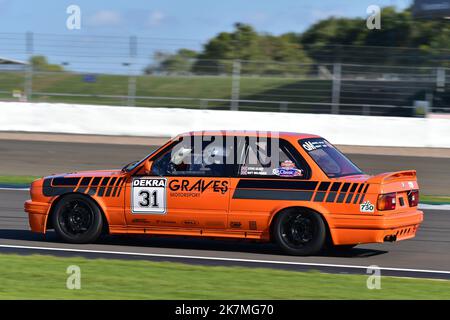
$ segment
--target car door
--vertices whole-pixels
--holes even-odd
[[[219,158],[225,153],[224,145],[215,145],[215,137],[200,137],[200,143],[189,138],[182,139],[172,147],[157,154],[152,158],[153,162],[151,174],[146,176],[135,175],[127,182],[128,190],[126,198],[126,219],[129,226],[139,227],[184,228],[201,230],[206,228],[223,229],[227,226],[227,215],[229,203],[229,175],[226,164],[221,162]],[[212,162],[208,157],[212,154],[216,157]]]
[[[288,199],[292,191],[288,188],[293,184],[285,181],[298,182],[308,180],[311,175],[311,170],[307,163],[290,143],[283,139],[268,138],[259,140],[248,141],[236,172],[230,183],[231,195],[229,217],[230,228],[242,230],[249,236],[254,232],[267,232],[266,228],[271,214],[284,199]],[[295,191],[299,200],[303,195],[303,191]]]

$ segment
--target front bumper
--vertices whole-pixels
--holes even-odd
[[[50,203],[35,202],[31,200],[27,200],[24,205],[24,209],[28,214],[30,227],[33,232],[44,233],[46,232],[46,225]]]
[[[417,231],[423,220],[423,212],[419,210],[415,210],[402,213],[395,213],[387,215],[362,216],[348,215],[343,214],[331,215],[329,222],[333,243],[337,245],[367,243],[379,243],[387,241],[398,241],[408,239],[415,237]]]

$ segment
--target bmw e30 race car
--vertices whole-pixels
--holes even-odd
[[[62,240],[72,243],[93,243],[102,233],[164,235],[249,239],[265,242],[274,241],[287,253],[297,255],[309,255],[317,253],[327,244],[348,249],[358,244],[405,240],[414,237],[423,219],[423,213],[418,209],[419,189],[415,171],[400,171],[370,176],[364,173],[335,147],[322,137],[309,134],[274,132],[201,131],[182,134],[172,139],[142,160],[128,164],[120,170],[101,170],[48,176],[33,182],[30,189],[31,199],[25,202],[25,210],[29,215],[30,230],[41,233],[53,228]]]

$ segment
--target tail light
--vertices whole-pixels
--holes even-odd
[[[377,205],[377,209],[380,211],[390,210],[394,210],[396,207],[396,193],[394,192],[395,193],[391,193],[379,195]]]
[[[410,207],[413,207],[418,206],[419,202],[419,190],[411,190],[408,194],[408,199]]]

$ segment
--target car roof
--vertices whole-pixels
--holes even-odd
[[[229,136],[262,136],[267,135],[272,137],[277,135],[281,138],[292,139],[319,138],[321,137],[314,134],[291,132],[273,131],[256,131],[248,130],[250,131],[236,130],[207,130],[203,131],[192,131],[183,133],[177,136],[196,136],[203,135],[212,136],[216,135]]]

